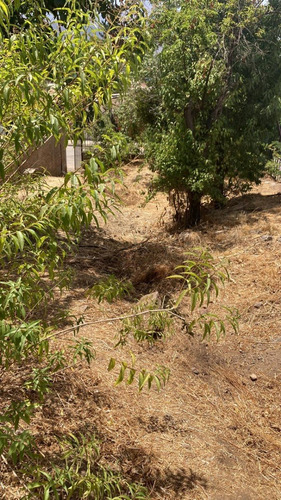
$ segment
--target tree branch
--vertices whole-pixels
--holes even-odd
[[[97,320],[83,323],[51,334],[40,341],[42,342],[48,340],[52,338],[57,337],[66,333],[77,330],[84,327],[104,323],[114,322],[132,318],[153,313],[167,313],[172,315],[185,322],[185,318],[176,313],[173,308],[166,309],[164,308],[160,308],[158,309],[150,309],[143,311],[138,312],[127,315],[104,319]]]

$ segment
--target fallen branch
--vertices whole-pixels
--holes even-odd
[[[79,329],[87,326],[91,326],[96,324],[113,322],[117,321],[121,321],[125,319],[135,318],[134,317],[148,314],[153,313],[167,313],[175,316],[185,322],[187,320],[181,316],[174,312],[173,308],[168,309],[161,308],[157,309],[151,309],[139,312],[133,313],[128,315],[115,317],[111,318],[103,319],[82,323],[78,325],[56,332],[42,339],[42,341],[48,340],[54,337],[56,337],[75,330],[79,330]]]

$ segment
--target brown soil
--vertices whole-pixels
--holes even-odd
[[[87,231],[76,256],[69,259],[76,274],[73,288],[60,300],[64,307],[87,322],[119,316],[130,311],[133,304],[127,300],[120,300],[109,305],[87,297],[85,292],[100,278],[110,274],[131,279],[136,289],[134,300],[157,289],[162,297],[174,295],[173,285],[165,278],[182,259],[184,252],[195,246],[208,247],[216,258],[229,258],[230,281],[221,292],[218,302],[209,308],[213,313],[220,304],[238,308],[241,314],[239,335],[227,331],[226,336],[217,343],[215,339],[202,342],[199,336],[192,338],[179,328],[174,335],[151,346],[130,343],[125,350],[114,349],[119,324],[113,321],[84,327],[80,334],[94,342],[97,357],[90,368],[81,367],[61,374],[55,384],[55,389],[38,415],[35,432],[44,444],[45,452],[52,451],[54,435],[69,432],[94,432],[101,438],[103,459],[114,468],[118,467],[128,479],[143,482],[149,489],[152,500],[246,500],[281,499],[281,409],[280,405],[281,355],[281,185],[267,179],[249,194],[231,200],[222,211],[205,206],[202,224],[195,230],[181,233],[169,230],[171,215],[165,195],[159,195],[147,204],[143,205],[145,194],[151,174],[137,162],[126,166],[126,187],[120,187],[119,192],[124,204],[121,212],[110,218],[106,226]],[[171,377],[167,386],[158,393],[155,388],[138,393],[136,386],[113,386],[117,371],[106,373],[108,361],[113,356],[120,360],[127,359],[130,348],[137,356],[137,366],[150,368],[160,364],[171,368]],[[17,482],[15,477],[15,488],[6,492],[4,498],[17,498]],[[257,376],[255,382],[250,378],[253,373]]]

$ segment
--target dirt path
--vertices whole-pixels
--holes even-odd
[[[153,500],[250,500],[281,500],[281,413],[280,409],[281,305],[280,275],[281,269],[281,185],[267,180],[250,194],[232,200],[224,210],[214,211],[206,207],[200,227],[195,231],[170,234],[164,224],[171,220],[166,198],[161,194],[144,206],[143,202],[151,174],[136,162],[127,167],[126,187],[120,187],[119,192],[124,204],[121,214],[111,218],[105,228],[88,230],[81,245],[79,254],[69,260],[76,274],[73,290],[64,296],[64,305],[76,316],[88,321],[115,317],[130,311],[132,303],[122,299],[110,305],[86,297],[86,290],[99,279],[111,273],[131,280],[136,285],[135,301],[144,293],[158,290],[162,296],[174,293],[169,281],[164,279],[183,258],[183,253],[195,245],[208,246],[216,258],[228,257],[231,280],[221,293],[219,304],[238,308],[241,315],[239,336],[227,331],[226,337],[218,343],[214,339],[202,343],[198,337],[192,338],[179,329],[173,336],[150,347],[129,342],[127,350],[114,350],[119,324],[113,321],[83,329],[83,335],[93,341],[98,356],[91,369],[81,369],[63,377],[56,389],[58,396],[49,401],[38,424],[38,432],[45,428],[46,433],[67,432],[91,432],[100,435],[104,460],[133,481],[142,481],[149,489]],[[106,368],[111,355],[120,360],[129,359],[128,349],[133,349],[137,357],[137,366],[150,368],[160,364],[170,367],[172,374],[169,384],[159,393],[153,388],[138,395],[136,388],[123,385],[114,388],[115,373],[107,373]],[[218,306],[214,303],[209,310],[216,312]]]

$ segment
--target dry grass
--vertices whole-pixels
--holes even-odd
[[[34,430],[46,453],[52,456],[55,436],[65,432],[94,432],[101,438],[103,461],[122,471],[126,478],[143,481],[151,493],[152,500],[257,500],[281,498],[281,409],[280,405],[281,307],[280,273],[281,269],[281,228],[280,185],[267,180],[251,194],[231,201],[228,207],[221,211],[206,210],[201,227],[183,235],[165,232],[165,225],[170,219],[170,212],[163,213],[167,203],[165,196],[159,195],[146,206],[141,206],[149,175],[146,169],[139,171],[137,164],[128,166],[127,184],[129,192],[120,187],[125,202],[122,213],[111,219],[105,228],[87,232],[78,255],[70,261],[77,274],[73,289],[63,297],[63,305],[77,315],[83,314],[87,321],[118,316],[131,310],[130,301],[99,305],[92,299],[86,297],[85,292],[98,278],[111,273],[134,280],[136,288],[135,301],[143,294],[159,289],[161,296],[174,294],[173,283],[164,278],[181,260],[184,252],[194,243],[209,247],[216,257],[229,259],[230,281],[222,292],[218,305],[212,303],[210,310],[216,312],[221,305],[237,307],[241,315],[239,336],[230,332],[218,343],[214,340],[202,343],[198,337],[190,338],[179,328],[172,337],[151,347],[127,344],[136,354],[138,367],[149,367],[161,364],[171,367],[172,377],[166,388],[159,393],[154,389],[138,394],[135,388],[123,386],[114,387],[115,374],[105,372],[111,355],[124,360],[129,353],[114,350],[119,324],[109,323],[83,329],[83,334],[94,342],[97,352],[97,360],[90,369],[82,368],[62,373],[55,384],[54,391],[37,417]],[[16,499],[19,483],[7,469],[3,477],[10,480],[9,488],[4,486],[2,498]],[[256,373],[257,379],[254,383],[249,376]]]

